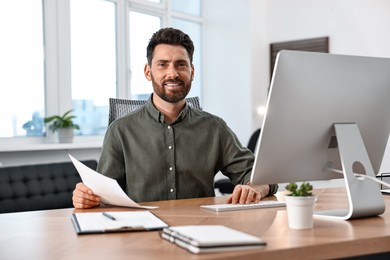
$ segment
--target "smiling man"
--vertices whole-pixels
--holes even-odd
[[[153,92],[145,106],[113,122],[109,127],[105,137],[97,171],[118,181],[124,191],[136,202],[192,198],[214,196],[214,177],[220,171],[231,179],[236,186],[233,192],[227,199],[227,203],[248,203],[257,202],[262,198],[268,195],[273,195],[277,190],[277,185],[264,185],[253,188],[249,183],[250,175],[254,159],[253,153],[242,145],[236,136],[221,118],[206,112],[188,106],[185,99],[191,88],[191,84],[194,77],[193,55],[194,51],[193,43],[189,36],[181,31],[173,28],[162,28],[153,35],[147,47],[147,63],[144,68],[144,72],[146,79],[152,82]],[[90,208],[100,205],[100,197],[94,195],[92,190],[80,182],[73,191],[73,205],[77,208]]]

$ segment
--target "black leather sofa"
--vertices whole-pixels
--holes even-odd
[[[72,162],[65,162],[61,163],[55,163],[31,165],[8,167],[0,168],[0,213],[16,212],[38,210],[65,208],[73,207],[72,202],[72,193],[76,184],[82,180],[79,175]],[[95,160],[84,160],[83,163],[96,171],[97,163]]]

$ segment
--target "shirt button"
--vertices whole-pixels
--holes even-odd
[[[169,167],[169,170],[172,171],[173,169],[173,167]]]
[[[174,189],[171,188],[170,191],[171,193],[174,192]]]
[[[171,129],[171,126],[166,127],[169,129]]]
[[[172,146],[169,146],[168,149],[172,149]]]

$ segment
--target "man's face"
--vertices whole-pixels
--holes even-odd
[[[176,103],[185,98],[191,89],[191,85],[194,75],[194,68],[189,59],[186,49],[179,45],[158,44],[155,48],[151,65],[147,64],[145,66],[144,72],[147,79],[152,82],[154,92],[162,99],[171,103]]]

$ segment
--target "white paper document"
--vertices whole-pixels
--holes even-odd
[[[77,233],[79,234],[98,233],[114,232],[131,231],[139,231],[158,230],[169,226],[166,223],[149,211],[132,211],[130,212],[109,212],[107,217],[105,216],[106,212],[102,213],[102,212],[74,213],[72,216],[72,220]]]
[[[126,193],[122,189],[119,185],[116,180],[105,176],[93,170],[79,161],[69,154],[69,156],[77,170],[84,184],[93,190],[94,194],[100,196],[102,202],[106,204],[120,206],[138,208],[152,209],[159,208],[156,206],[142,206],[138,204],[128,197]]]

